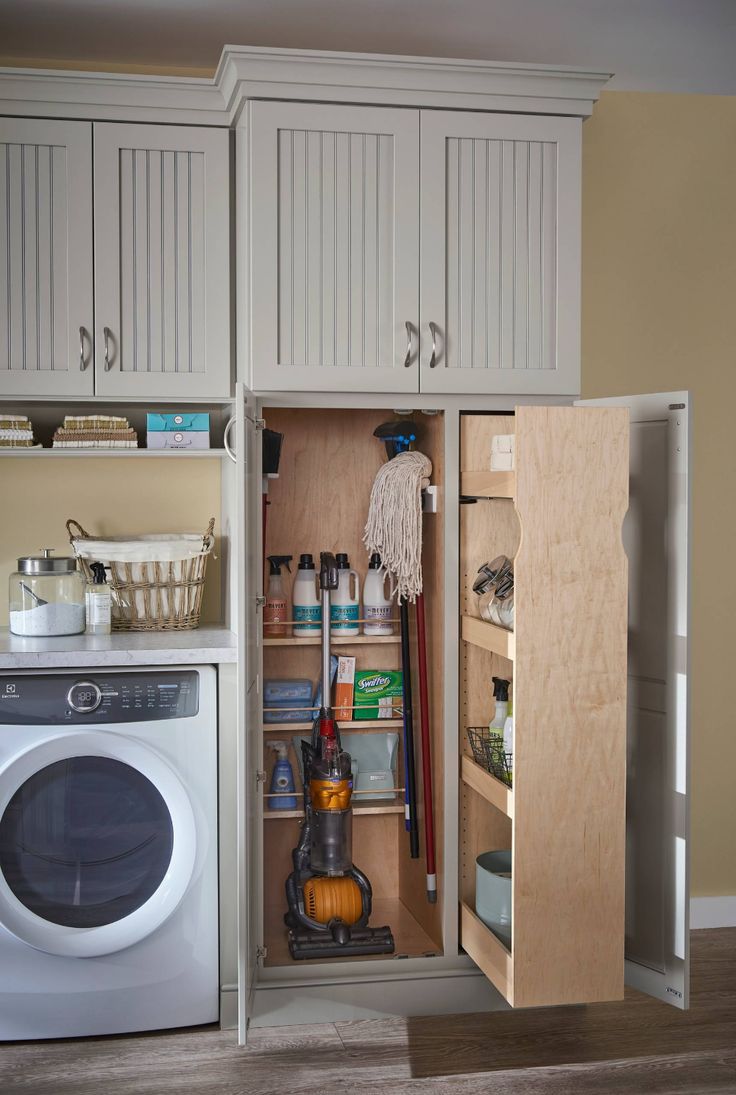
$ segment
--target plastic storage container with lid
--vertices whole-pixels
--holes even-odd
[[[18,559],[18,570],[11,575],[9,581],[9,630],[16,635],[46,637],[79,634],[85,631],[85,582],[74,557],[52,557],[52,549],[44,548],[41,556],[26,556]]]

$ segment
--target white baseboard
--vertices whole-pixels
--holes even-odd
[[[727,895],[723,896],[703,897],[691,897],[690,908],[690,929],[701,929],[725,927],[736,927],[736,895]]]

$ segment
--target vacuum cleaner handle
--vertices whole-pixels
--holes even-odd
[[[336,559],[333,553],[327,552],[320,552],[320,590],[332,590],[338,588],[339,581],[339,577]]]

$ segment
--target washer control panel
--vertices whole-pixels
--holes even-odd
[[[86,714],[95,711],[102,701],[102,690],[94,681],[78,681],[73,684],[67,694],[67,702],[72,711],[82,714]]]
[[[195,669],[144,673],[101,673],[91,677],[67,674],[0,674],[0,725],[42,725],[113,724],[181,719],[196,716],[199,709],[199,675]]]

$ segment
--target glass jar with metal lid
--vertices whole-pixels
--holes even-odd
[[[18,570],[9,577],[9,625],[12,633],[23,636],[55,636],[79,634],[85,631],[85,582],[74,557],[52,557],[52,549],[43,547],[41,555],[18,558]]]

